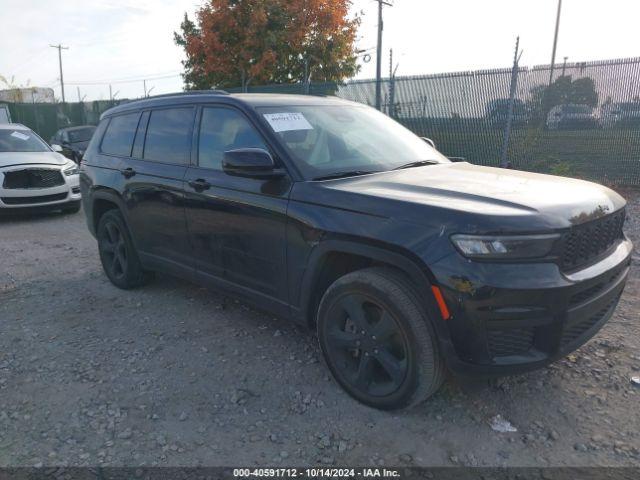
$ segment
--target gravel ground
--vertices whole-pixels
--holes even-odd
[[[82,213],[68,216],[58,215],[0,219],[0,466],[53,465],[63,466],[222,465],[408,465],[539,466],[640,465],[640,389],[630,384],[630,377],[640,375],[640,283],[637,257],[625,292],[614,317],[592,341],[571,356],[541,371],[493,382],[470,386],[451,378],[434,398],[408,413],[383,413],[353,402],[329,377],[312,334],[202,288],[168,277],[160,277],[148,287],[124,293],[111,285],[101,271],[94,239],[88,234]],[[640,245],[640,192],[626,192],[630,204],[627,233]],[[491,430],[490,421],[497,413],[510,422],[518,432],[501,433]]]

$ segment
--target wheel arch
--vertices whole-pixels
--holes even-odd
[[[419,259],[410,253],[380,245],[367,244],[353,240],[333,239],[324,241],[316,247],[309,258],[308,267],[303,278],[300,291],[300,310],[303,322],[311,328],[315,327],[315,315],[319,303],[324,293],[331,283],[341,276],[352,271],[373,266],[386,266],[404,274],[418,290],[431,292],[430,287],[436,281],[428,266],[421,264]],[[426,306],[430,311],[433,305],[428,301]]]
[[[97,227],[101,217],[106,212],[113,209],[118,209],[125,219],[125,222],[127,219],[126,210],[124,202],[118,193],[111,188],[103,187],[92,192],[91,215],[90,225],[94,234],[97,232]]]

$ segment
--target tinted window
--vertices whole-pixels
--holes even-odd
[[[188,160],[191,140],[191,129],[193,121],[193,108],[176,108],[174,109],[165,109],[152,111],[149,120],[144,149],[144,158],[150,160],[169,163],[186,164]]]
[[[134,142],[132,154],[133,158],[142,158],[147,124],[150,112],[148,111],[144,111],[141,117],[138,126],[138,130]]]
[[[223,108],[204,108],[200,128],[198,158],[199,166],[220,170],[222,169],[222,158],[225,151],[242,148],[260,148],[268,150],[260,135],[242,114],[234,110]]]
[[[118,116],[112,118],[108,126],[101,144],[101,151],[108,154],[123,156],[130,156],[133,142],[138,122],[139,113],[135,113]]]
[[[69,140],[73,143],[89,141],[97,128],[93,127],[88,127],[76,129],[68,131]]]

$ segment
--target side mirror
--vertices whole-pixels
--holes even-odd
[[[268,179],[281,177],[285,175],[284,169],[276,169],[274,161],[270,153],[263,149],[257,148],[243,148],[224,152],[222,163],[223,170],[228,174],[232,175],[257,178]]]
[[[425,137],[421,137],[421,139],[431,146],[431,147],[435,149],[436,147],[435,143],[432,139]]]
[[[52,144],[51,147],[54,152],[62,153],[63,151],[63,147],[58,144]]]

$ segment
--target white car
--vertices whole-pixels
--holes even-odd
[[[549,112],[546,123],[549,130],[578,130],[599,128],[599,123],[592,107],[582,104],[563,104],[554,106]]]
[[[79,167],[73,162],[51,148],[35,133],[22,124],[0,124],[0,212],[15,211],[23,211],[29,209],[41,209],[60,210],[71,213],[79,212],[81,199],[79,183]]]

